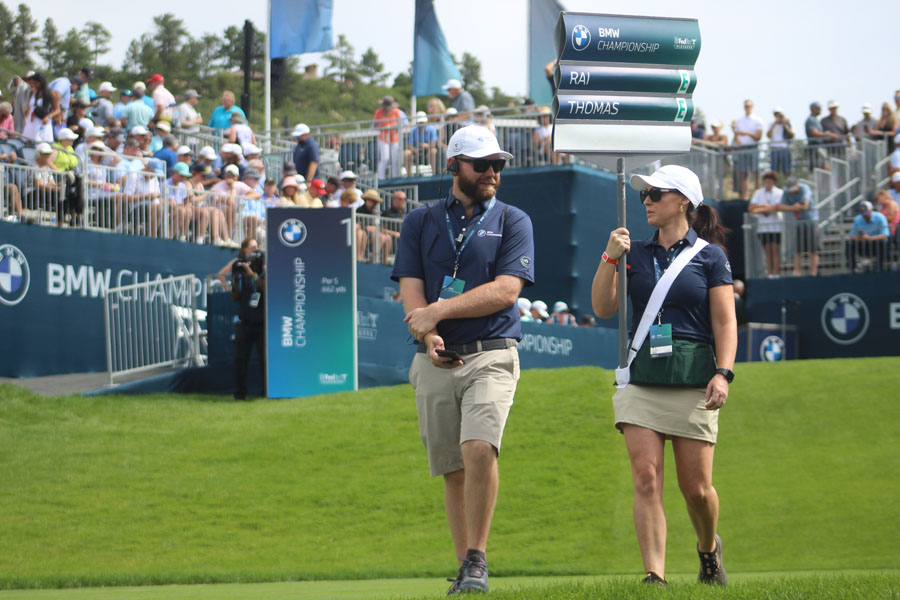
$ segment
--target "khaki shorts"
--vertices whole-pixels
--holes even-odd
[[[421,438],[428,454],[431,476],[441,475],[464,469],[460,446],[464,441],[477,440],[489,442],[499,453],[505,424],[512,405],[519,373],[519,361],[516,347],[486,351],[474,354],[463,355],[464,365],[453,369],[435,367],[425,353],[417,352],[410,367],[409,380],[415,390]]]

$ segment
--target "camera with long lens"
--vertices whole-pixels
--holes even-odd
[[[263,271],[265,260],[264,251],[256,250],[246,257],[238,257],[233,264],[232,269],[232,274],[233,276],[241,274],[243,271],[243,265],[248,265],[253,272],[260,275]]]

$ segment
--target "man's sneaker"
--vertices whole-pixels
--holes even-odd
[[[488,565],[481,559],[467,559],[462,566],[459,581],[459,590],[462,593],[475,592],[489,592],[488,579]]]
[[[717,535],[715,536],[716,546],[713,552],[698,552],[700,560],[700,571],[698,575],[698,582],[710,584],[717,584],[723,586],[727,584],[727,576],[723,564],[722,557],[723,551],[721,538]]]
[[[654,585],[661,587],[667,586],[667,581],[663,578],[659,576],[654,572],[650,571],[642,581],[643,584],[647,584]]]
[[[460,582],[462,578],[465,567],[468,561],[463,560],[463,564],[459,569],[458,574],[456,578],[447,578],[447,581],[452,582],[451,586],[448,590],[447,595],[454,595],[460,593]]]

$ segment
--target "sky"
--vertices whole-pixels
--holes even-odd
[[[755,0],[751,2],[724,2],[720,0],[605,0],[560,0],[566,10],[615,14],[698,18],[703,46],[696,67],[698,83],[693,99],[709,120],[720,119],[727,124],[743,114],[742,105],[745,97],[755,101],[757,114],[768,124],[774,106],[780,105],[795,126],[802,129],[810,101],[840,101],[840,113],[852,124],[861,118],[860,107],[865,101],[874,104],[877,118],[881,102],[891,102],[900,85],[894,40],[900,17],[900,2],[892,0],[852,5],[831,0]],[[511,96],[527,94],[527,0],[434,0],[435,9],[450,50],[459,58],[466,51],[481,59],[483,79],[488,89],[495,85]],[[103,23],[113,34],[110,53],[100,60],[120,67],[130,40],[152,29],[152,17],[169,11],[183,20],[193,36],[220,31],[249,19],[261,30],[265,28],[266,0],[220,0],[215,3],[159,0],[122,5],[120,0],[84,0],[77,26],[90,19]],[[360,56],[370,46],[393,75],[406,70],[412,58],[415,0],[334,0],[333,31],[345,34]],[[40,26],[49,15],[62,33],[74,24],[65,19],[75,5],[69,0],[29,0],[29,5]],[[322,55],[312,54],[300,56],[302,65],[320,61]],[[3,0],[11,9],[19,2]]]

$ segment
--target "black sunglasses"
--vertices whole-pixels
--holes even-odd
[[[660,201],[663,193],[672,192],[681,194],[681,192],[676,189],[672,189],[652,188],[648,190],[646,189],[640,191],[640,197],[642,204],[648,196],[654,204]]]
[[[506,159],[496,159],[492,160],[484,159],[473,159],[457,157],[457,160],[461,162],[466,162],[472,164],[475,172],[480,173],[485,173],[490,166],[496,174],[500,172],[504,169],[506,163]]]

